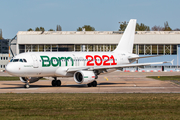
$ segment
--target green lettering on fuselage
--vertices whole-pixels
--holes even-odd
[[[50,65],[49,57],[47,56],[40,56],[42,61],[42,67],[49,67]],[[45,64],[45,62],[46,62],[46,63]]]
[[[40,56],[42,61],[42,67],[48,67],[52,65],[54,67],[61,66],[62,64],[61,63],[64,59],[64,61],[66,64],[64,65],[68,66],[68,62],[70,59],[72,64],[70,65],[74,66],[74,62],[72,58],[70,57],[61,57],[55,58],[57,57],[52,57],[51,59],[47,56]]]

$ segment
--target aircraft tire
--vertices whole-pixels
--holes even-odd
[[[29,88],[29,84],[25,84],[24,87],[25,88]]]
[[[57,80],[56,83],[57,86],[61,86],[61,81],[59,80]]]
[[[94,81],[91,83],[93,87],[97,87],[97,81]]]
[[[56,86],[57,84],[56,85],[56,80],[52,80],[52,84],[51,82],[52,86]]]
[[[90,83],[86,85],[89,87],[91,87],[93,85]]]

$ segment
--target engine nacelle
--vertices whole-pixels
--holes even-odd
[[[33,83],[38,81],[41,77],[29,77],[31,78],[24,77],[20,77],[21,82],[26,83],[28,79],[29,81],[29,83]]]
[[[74,73],[74,79],[76,83],[81,84],[86,84],[90,83],[95,80],[95,75],[93,71],[78,71]]]

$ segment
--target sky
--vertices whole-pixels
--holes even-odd
[[[76,31],[78,27],[81,27],[85,25],[89,25],[95,28],[96,31],[118,31],[119,27],[119,22],[128,21],[131,19],[137,19],[137,23],[143,23],[151,28],[155,25],[164,27],[164,22],[168,21],[169,25],[172,29],[180,28],[180,14],[179,16],[180,9],[179,4],[180,6],[180,0],[0,0],[0,29],[2,29],[3,34],[3,38],[7,39],[11,39],[16,35],[18,31],[26,31],[30,28],[34,29],[37,27],[44,27],[46,31],[50,29],[56,29],[56,25],[61,25],[63,31]]]

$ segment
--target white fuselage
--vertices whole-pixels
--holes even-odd
[[[129,62],[128,58],[130,54],[125,54],[110,52],[31,52],[27,53],[23,53],[18,55],[13,58],[14,62],[9,62],[7,66],[6,67],[7,72],[12,75],[16,76],[27,77],[48,77],[67,76],[72,76],[74,75],[70,73],[66,74],[66,70],[69,68],[78,68],[88,66],[86,67],[101,66],[108,66],[124,64],[128,64]],[[26,59],[26,62],[21,62],[20,59]],[[19,61],[16,60],[18,59]]]

